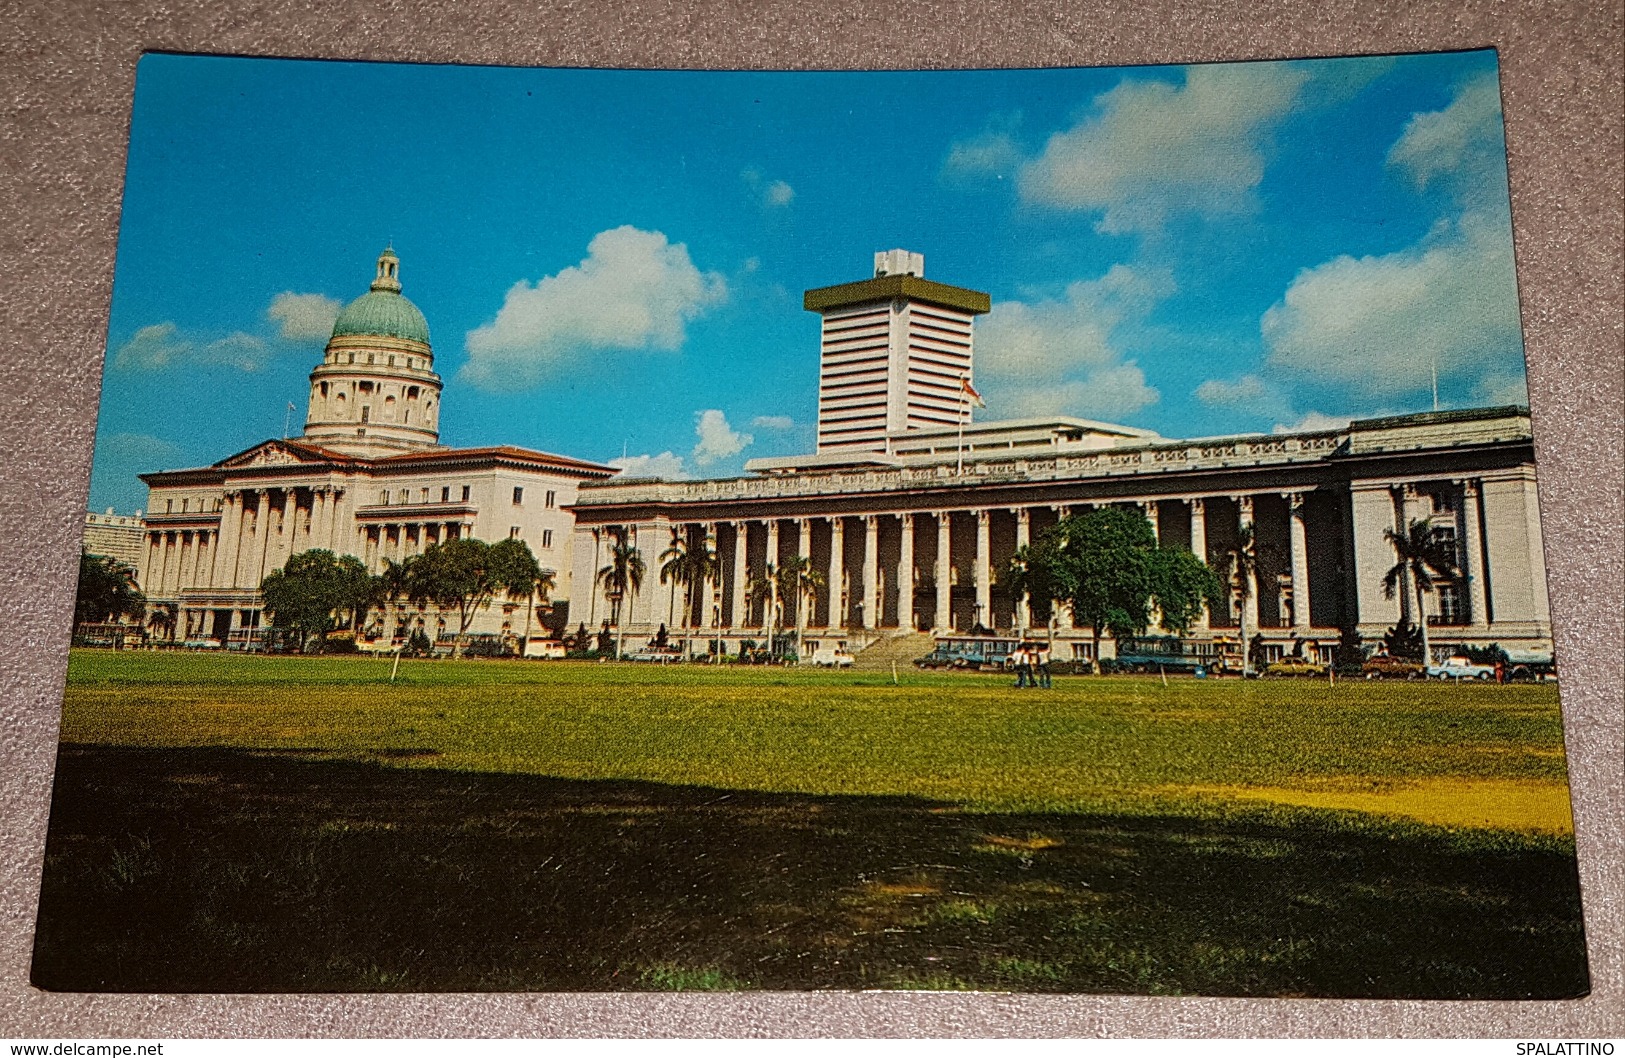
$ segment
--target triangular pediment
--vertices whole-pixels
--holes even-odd
[[[214,466],[220,469],[245,469],[294,465],[326,465],[340,460],[331,453],[317,447],[289,441],[272,439],[263,442],[218,462]]]

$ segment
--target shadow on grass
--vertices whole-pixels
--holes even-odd
[[[33,977],[42,989],[162,992],[939,988],[1230,995],[1567,998],[1588,990],[1574,855],[1549,843],[1468,843],[1416,828],[1354,828],[1325,815],[1186,818],[973,814],[918,799],[782,795],[654,784],[452,772],[320,759],[320,752],[62,747],[48,842]]]

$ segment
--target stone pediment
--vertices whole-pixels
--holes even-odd
[[[214,464],[217,468],[230,470],[295,465],[319,465],[331,462],[330,458],[318,449],[281,440],[269,440]]]

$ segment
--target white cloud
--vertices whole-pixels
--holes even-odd
[[[1461,85],[1454,100],[1441,111],[1412,114],[1401,136],[1389,151],[1387,163],[1407,172],[1419,190],[1425,188],[1436,177],[1445,176],[1461,183],[1489,177],[1497,183],[1504,179],[1505,168],[1499,83],[1494,73],[1485,73]]]
[[[774,206],[788,206],[796,194],[790,184],[782,180],[775,180],[767,187],[764,198],[767,204]]]
[[[1272,429],[1272,433],[1277,434],[1339,430],[1347,427],[1352,420],[1347,417],[1334,416],[1311,410],[1304,415],[1297,421],[1290,424],[1277,423]]]
[[[624,456],[609,460],[609,465],[620,468],[622,477],[633,478],[651,477],[672,480],[683,480],[693,477],[685,468],[682,457],[668,450],[656,455]]]
[[[1037,204],[1101,212],[1098,229],[1109,234],[1156,230],[1175,212],[1187,211],[1210,217],[1249,211],[1265,167],[1265,147],[1276,125],[1295,107],[1308,74],[1303,67],[1288,63],[1239,63],[1187,67],[1185,84],[1126,79],[1095,99],[1091,113],[1071,129],[1052,135],[1040,156],[1022,166],[1018,180],[1023,199]]]
[[[97,457],[121,462],[143,464],[143,470],[152,469],[166,461],[176,459],[181,453],[180,447],[169,441],[150,434],[120,432],[102,439],[98,444]]]
[[[1004,128],[990,128],[952,145],[943,166],[943,174],[949,178],[972,179],[985,176],[1003,177],[1012,173],[1023,159],[1021,148],[1011,133]]]
[[[1436,363],[1441,381],[1500,375],[1522,377],[1522,348],[1510,230],[1469,215],[1458,224],[1443,223],[1418,244],[1390,254],[1357,258],[1344,255],[1298,273],[1279,302],[1263,313],[1261,329],[1270,362],[1314,381],[1348,387],[1364,394],[1389,395],[1429,387],[1431,369]]]
[[[757,415],[751,421],[751,427],[780,431],[793,429],[795,424],[791,417],[782,415]]]
[[[616,350],[677,351],[686,339],[686,324],[727,299],[727,283],[721,274],[696,269],[684,244],[669,242],[663,233],[623,226],[596,234],[583,261],[533,284],[522,280],[510,289],[496,318],[466,335],[469,358],[462,371],[464,379],[487,390],[519,390],[532,387],[574,359]]]
[[[709,409],[696,413],[696,432],[698,440],[691,454],[696,466],[705,467],[737,454],[754,441],[754,436],[734,431],[721,410]]]
[[[201,367],[224,366],[255,373],[264,367],[268,358],[267,344],[260,338],[241,332],[235,332],[223,338],[203,344],[184,336],[173,322],[166,321],[141,328],[114,353],[113,364],[116,369],[138,371],[159,371],[174,367]]]
[[[280,337],[291,340],[325,340],[331,336],[333,326],[342,307],[339,301],[320,294],[302,294],[289,291],[276,294],[266,311],[267,317],[279,324]]]
[[[1478,383],[1475,392],[1478,402],[1485,406],[1528,405],[1529,396],[1526,376],[1522,373],[1515,374],[1486,376]]]
[[[761,203],[768,207],[786,207],[793,201],[795,194],[793,187],[782,179],[767,180],[760,170],[753,168],[747,168],[741,174],[741,178],[748,187],[759,196]]]
[[[993,415],[1000,418],[1052,414],[1105,417],[1129,415],[1157,401],[1161,395],[1145,383],[1144,374],[1133,361],[1125,361],[1114,339],[1119,327],[1140,322],[1156,303],[1170,292],[1173,284],[1164,274],[1142,271],[1118,264],[1100,279],[1071,283],[1062,299],[1000,302],[978,326],[978,382]]]
[[[1213,379],[1206,380],[1195,389],[1194,394],[1198,401],[1211,406],[1232,407],[1247,407],[1280,400],[1278,392],[1256,375],[1249,374],[1233,380]]]

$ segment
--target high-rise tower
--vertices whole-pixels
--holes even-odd
[[[925,280],[923,255],[899,249],[876,253],[873,279],[806,291],[803,306],[823,316],[817,451],[888,451],[888,436],[911,430],[956,425],[969,419],[970,410],[964,386],[973,377],[973,318],[990,310],[989,294]]]
[[[303,435],[308,441],[348,455],[375,457],[438,447],[438,415],[442,381],[434,371],[428,326],[422,312],[401,293],[398,257],[387,247],[377,260],[377,274],[368,292],[349,304],[337,318],[321,364],[312,371],[308,414]]]

